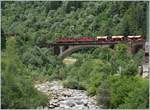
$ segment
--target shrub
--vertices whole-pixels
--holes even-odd
[[[129,92],[128,97],[125,97],[124,102],[123,104],[119,105],[118,109],[119,108],[122,109],[129,109],[127,108],[132,109],[145,109],[149,108],[149,97],[148,99],[149,95],[149,81],[146,79],[141,79],[141,78],[136,81],[138,81],[137,86],[139,87],[136,87],[133,91]]]
[[[102,105],[100,106],[105,109],[109,108],[110,104],[110,98],[111,98],[110,94],[110,90],[109,85],[107,81],[103,81],[101,85],[99,87],[97,91],[97,99],[98,105]]]
[[[39,106],[46,105],[47,101],[47,97],[38,92],[34,88],[31,80],[29,75],[30,75],[29,71],[26,68],[22,63],[16,53],[15,43],[15,39],[13,38],[7,40],[7,48],[5,53],[3,57],[2,55],[2,87],[1,96],[2,100],[1,101],[2,105],[1,105],[3,109],[14,108],[19,109],[31,108],[35,108]]]
[[[86,88],[82,85],[80,84],[82,83],[78,83],[80,82],[74,79],[70,80],[72,79],[68,80],[67,80],[63,82],[64,87],[72,89],[76,89],[83,90]]]
[[[89,95],[95,95],[97,90],[97,89],[101,83],[103,79],[102,78],[102,73],[98,73],[94,74],[96,73],[91,73],[91,75],[89,79],[87,88],[88,94]]]
[[[138,108],[143,109],[148,108],[148,87],[148,81],[147,79],[143,79],[138,77],[119,76],[113,75],[115,76],[109,76],[105,82],[101,84],[100,88],[97,93],[98,104],[102,104],[104,108],[113,108],[130,109],[136,109]]]

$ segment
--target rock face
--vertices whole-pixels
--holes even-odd
[[[40,84],[36,84],[35,87],[38,91],[42,92],[48,96],[49,97],[49,101],[48,106],[43,108],[43,109],[56,110],[100,110],[100,109],[96,104],[95,98],[94,97],[90,97],[86,95],[86,91],[73,89],[64,88],[61,82],[62,81],[55,81],[51,82],[47,82]],[[41,108],[40,106],[39,108]]]

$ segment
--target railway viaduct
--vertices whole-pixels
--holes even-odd
[[[107,47],[112,45],[114,46],[116,44],[120,43],[124,43],[128,45],[128,51],[134,54],[135,53],[140,49],[143,48],[144,50],[145,45],[145,41],[141,41],[127,42],[121,41],[123,42],[113,42],[97,43],[91,43],[87,42],[83,43],[54,43],[49,45],[49,47],[53,49],[55,55],[56,55],[60,56],[58,57],[62,59],[68,56],[74,52],[81,49],[86,48],[93,48],[100,47],[104,47],[108,46]]]

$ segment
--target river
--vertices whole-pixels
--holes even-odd
[[[91,97],[87,96],[87,92],[83,90],[79,90],[66,88],[63,87],[62,81],[53,81],[51,82],[47,81],[47,82],[36,84],[35,83],[35,88],[39,91],[47,95],[49,99],[49,101],[47,107],[44,107],[44,109],[47,108],[45,109],[54,110],[100,110],[99,106],[96,105],[96,102],[95,97]],[[38,109],[43,109],[43,107],[38,107]]]

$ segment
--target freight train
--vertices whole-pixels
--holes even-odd
[[[56,40],[56,43],[75,43],[90,42],[113,42],[126,41],[130,41],[128,42],[135,41],[143,41],[144,39],[144,37],[140,35],[136,36],[125,36],[127,37],[123,36],[119,35],[121,36],[110,36],[112,37],[107,36],[103,36],[91,37],[87,37],[73,38],[61,38]]]

